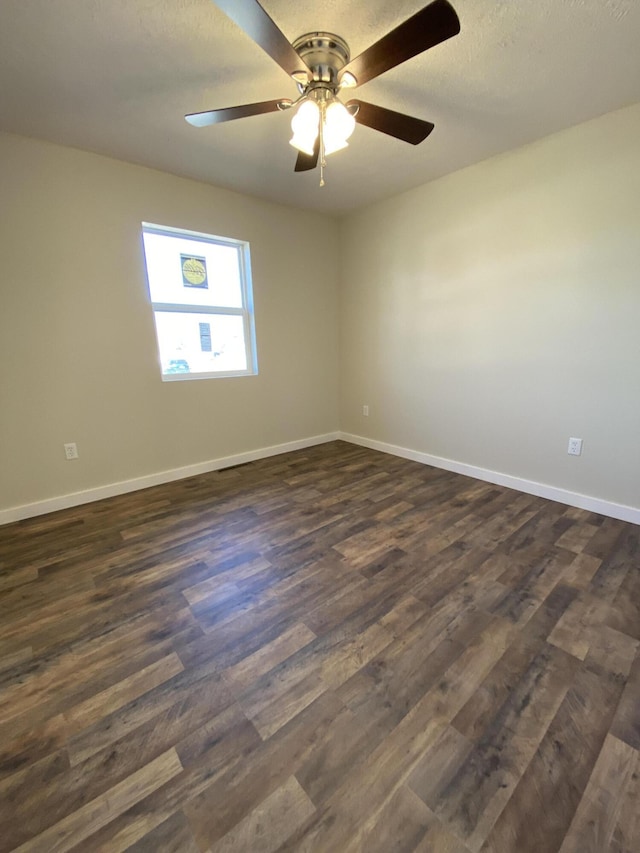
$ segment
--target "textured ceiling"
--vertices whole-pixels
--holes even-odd
[[[318,188],[318,172],[294,174],[295,151],[288,145],[290,115],[275,113],[200,129],[187,125],[184,113],[297,95],[295,86],[285,73],[209,0],[0,0],[0,129],[89,150],[295,206],[338,213],[367,204],[553,132],[640,100],[640,0],[452,0],[461,21],[461,34],[358,88],[356,97],[435,122],[435,132],[416,148],[358,125],[348,148],[328,158],[327,186]],[[263,0],[263,5],[289,39],[317,29],[338,33],[348,41],[353,57],[426,4],[424,0],[323,0]]]

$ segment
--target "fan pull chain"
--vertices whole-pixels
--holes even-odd
[[[320,177],[319,187],[325,186],[324,173],[326,162],[324,140],[324,128],[326,113],[326,105],[325,101],[321,101],[320,108],[319,139]]]

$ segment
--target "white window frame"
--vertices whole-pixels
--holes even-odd
[[[161,379],[166,382],[247,376],[258,374],[250,253],[249,242],[174,227],[142,222],[142,235],[149,233],[170,237],[192,238],[204,242],[235,248],[238,254],[242,303],[242,307],[238,308],[219,306],[196,305],[189,303],[172,303],[156,302],[152,299],[144,245],[144,240],[142,244],[147,284],[147,293],[154,315],[154,328],[156,312],[209,314],[241,316],[243,320],[243,329],[247,369],[238,371],[218,371],[168,374],[164,372],[159,340],[156,332],[156,344],[160,363]]]

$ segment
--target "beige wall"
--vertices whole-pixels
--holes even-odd
[[[336,225],[330,218],[273,205],[158,172],[58,146],[0,134],[0,510],[247,451],[327,433],[338,428]],[[152,316],[147,300],[140,232],[141,220],[248,240],[251,244],[259,376],[164,383],[160,380]],[[64,459],[63,442],[77,441],[81,459],[70,463]],[[319,244],[327,249],[322,265],[309,263]]]
[[[607,116],[478,165],[349,216],[339,224],[326,217],[281,207],[151,170],[36,141],[0,134],[0,511],[341,429],[351,434],[632,507],[640,503],[640,105]],[[250,240],[252,256],[259,372],[258,377],[162,383],[159,375],[152,317],[147,300],[140,235],[142,220]],[[569,458],[565,448],[570,435],[584,438],[584,456]],[[67,463],[61,445],[76,441],[82,458]],[[309,262],[323,246],[323,265]],[[341,296],[338,304],[338,261],[341,265]],[[341,349],[338,371],[338,318]]]
[[[346,432],[633,507],[640,505],[640,105],[606,116],[467,169],[352,215],[342,226],[341,379],[341,426]],[[584,453],[579,459],[566,454],[569,435],[584,438]],[[370,405],[370,417],[362,417],[362,404]]]

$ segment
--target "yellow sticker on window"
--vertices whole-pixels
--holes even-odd
[[[182,275],[184,286],[191,287],[208,288],[207,272],[206,267],[206,259],[203,257],[181,255]]]

